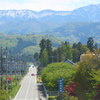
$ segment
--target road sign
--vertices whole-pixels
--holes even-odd
[[[59,79],[59,93],[62,93],[63,91],[63,79]]]
[[[30,67],[30,65],[27,66]]]

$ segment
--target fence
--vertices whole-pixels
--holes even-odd
[[[48,95],[45,85],[43,84],[44,91],[47,99],[48,99]]]
[[[57,91],[47,91],[47,94],[50,96],[56,96],[60,93]]]
[[[55,96],[59,95],[59,91],[47,91],[45,85],[43,84],[44,91],[47,99],[48,99],[48,96]]]

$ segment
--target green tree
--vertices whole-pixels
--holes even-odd
[[[89,39],[88,37],[87,45],[91,52],[92,51],[93,53],[93,49],[94,45],[93,47],[94,41],[92,37],[90,37]]]
[[[76,84],[76,88],[75,88],[77,96],[81,98],[83,99],[81,100],[92,100],[95,95],[96,92],[94,88],[93,87],[92,83],[93,83],[95,82],[91,80],[91,75],[90,74],[92,71],[92,69],[97,69],[98,68],[98,64],[100,64],[96,62],[98,62],[98,56],[91,52],[85,52],[87,53],[83,55],[82,59],[83,60],[79,62],[76,68],[77,68],[76,74],[75,74],[73,79]]]
[[[68,59],[72,60],[72,56],[73,50],[69,44],[67,42],[65,45],[64,43],[61,47],[63,55],[65,58],[65,60]]]
[[[50,40],[48,38],[47,40],[43,39],[40,41],[39,47],[40,45],[40,53],[39,58],[42,59],[43,59],[43,57],[42,53],[44,50],[45,49],[48,53],[48,64],[52,62],[52,57],[51,59],[52,53],[52,44]]]
[[[88,45],[82,45],[81,42],[76,43],[78,44],[74,43],[73,44],[72,48],[74,49],[73,52],[73,62],[79,62],[80,60],[80,55],[84,53],[87,53],[85,52],[89,50],[90,49],[86,46]]]
[[[75,43],[74,42],[72,48],[75,48],[73,49],[77,48],[77,44]]]
[[[92,69],[91,74],[90,72],[91,77],[92,75],[91,80],[95,82],[92,83],[93,85],[94,86],[97,88],[97,85],[100,84],[100,68],[99,70],[95,69]]]
[[[46,65],[48,66],[44,68],[41,72],[42,80],[48,90],[58,90],[58,79],[62,78],[64,81],[64,87],[67,83],[68,84],[73,80],[71,78],[75,72],[75,67],[74,66],[69,64],[70,63],[65,63],[59,62],[61,63],[53,63]]]
[[[42,50],[41,58],[39,60],[42,66],[45,67],[47,66],[48,62],[48,53],[46,49],[45,48],[43,52]]]
[[[77,44],[77,48],[80,52],[81,48],[82,44],[83,43],[79,42]]]
[[[58,62],[60,62],[64,60],[63,57],[63,55],[61,47],[59,47],[57,48],[58,54]]]
[[[36,52],[34,55],[35,62],[36,60],[37,62],[39,58],[39,54]]]
[[[59,60],[58,50],[56,48],[53,52],[53,59],[52,57],[53,61],[54,62],[58,62]]]
[[[59,100],[78,100],[78,98],[73,96],[69,96],[66,92],[59,94],[56,99]]]
[[[81,61],[80,60],[80,53],[78,49],[76,48],[74,49],[73,50],[73,57],[72,61],[75,62]]]
[[[46,49],[48,52],[48,56],[49,62],[47,63],[51,63],[52,61],[51,57],[52,55],[52,44],[50,40],[48,38],[46,41]]]
[[[43,51],[46,47],[46,40],[44,39],[43,38],[40,42],[39,47],[40,45],[40,52],[39,59],[41,56]]]
[[[87,52],[85,51],[89,51],[89,47],[88,49],[87,45],[82,45],[80,49],[81,53],[82,54]]]

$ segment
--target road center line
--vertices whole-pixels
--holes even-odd
[[[30,77],[30,78],[27,90],[25,97],[25,100],[28,100],[26,99],[29,92],[30,82],[31,84],[31,78],[33,77]]]

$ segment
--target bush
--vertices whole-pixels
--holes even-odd
[[[0,90],[0,100],[10,100],[8,94],[7,96],[6,90]]]
[[[59,94],[56,99],[57,100],[78,100],[78,98],[73,96],[69,96],[67,92],[65,92],[60,94]]]
[[[49,96],[48,100],[56,100],[54,99],[58,96]]]

